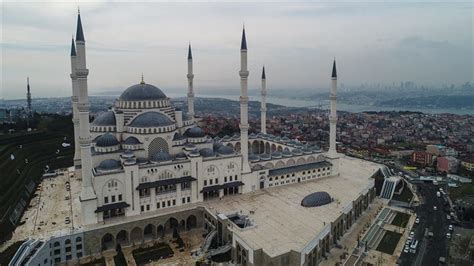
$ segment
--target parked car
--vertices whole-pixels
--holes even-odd
[[[451,233],[447,233],[446,236],[447,239],[450,239],[451,237]]]
[[[416,218],[415,223],[415,224],[419,224],[420,220],[420,218]]]
[[[436,211],[437,210],[437,206],[433,206],[433,210]]]
[[[453,231],[453,225],[449,225],[448,229],[451,231]]]

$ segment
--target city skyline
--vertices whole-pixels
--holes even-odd
[[[139,82],[142,71],[147,83],[153,84],[170,93],[186,93],[186,67],[187,45],[191,42],[195,64],[195,80],[197,96],[200,89],[238,89],[238,57],[235,51],[239,46],[242,23],[246,25],[249,50],[249,90],[256,90],[260,84],[260,69],[264,63],[267,69],[269,90],[312,88],[316,90],[329,87],[328,79],[332,59],[336,57],[340,65],[341,82],[349,85],[367,83],[391,84],[404,80],[430,85],[472,82],[472,37],[469,30],[472,24],[472,5],[468,3],[443,4],[427,3],[421,4],[381,3],[363,4],[339,3],[335,4],[243,3],[195,3],[191,4],[147,3],[132,5],[125,3],[80,3],[91,57],[89,64],[94,73],[90,78],[90,94],[120,90]],[[71,34],[71,14],[77,10],[77,4],[54,4],[44,8],[38,4],[4,3],[3,8],[3,74],[1,99],[25,98],[27,76],[31,77],[33,97],[68,96],[70,92],[68,81],[68,56]]]

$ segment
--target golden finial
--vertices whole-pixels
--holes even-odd
[[[141,76],[141,80],[140,84],[145,84],[144,79],[143,72]]]

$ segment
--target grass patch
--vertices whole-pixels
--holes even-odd
[[[132,251],[133,256],[137,264],[138,265],[142,265],[151,261],[155,261],[173,256],[174,253],[168,244],[164,243],[158,243],[160,244],[155,244],[154,246],[146,248],[140,248]]]
[[[410,217],[410,215],[405,213],[397,212],[397,213],[392,222],[390,223],[393,225],[405,228],[408,222]]]
[[[450,197],[453,201],[459,198],[462,198],[466,196],[470,196],[474,195],[474,184],[472,183],[470,184],[463,184],[459,187],[458,188],[450,187],[449,190],[449,195]]]
[[[390,231],[386,231],[384,236],[379,244],[376,249],[378,251],[392,255],[401,237],[401,234],[399,233],[394,232]]]

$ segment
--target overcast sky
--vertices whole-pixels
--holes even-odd
[[[239,53],[242,24],[246,26],[250,75],[249,89],[259,88],[261,67],[265,63],[268,90],[303,88],[321,90],[329,86],[332,58],[337,57],[339,81],[349,85],[365,83],[389,84],[410,81],[428,85],[462,83],[473,80],[473,3],[422,3],[412,4],[407,1],[388,3],[367,2],[343,3],[144,3],[89,2],[79,3],[86,42],[90,94],[107,91],[121,91],[138,82],[143,71],[145,81],[159,87],[166,93],[186,91],[187,45],[190,40],[193,48],[196,96],[200,89],[215,88],[225,90],[239,88]],[[1,97],[8,99],[25,97],[26,76],[30,77],[33,97],[56,96],[67,96],[71,95],[70,66],[70,49],[71,35],[75,34],[78,3],[7,3],[2,4],[1,48],[2,80]]]

